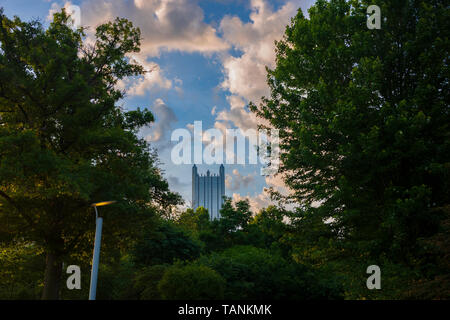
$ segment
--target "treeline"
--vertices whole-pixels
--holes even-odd
[[[210,221],[207,211],[202,208],[196,210],[188,209],[173,219],[160,219],[126,250],[109,246],[102,252],[97,291],[97,299],[131,299],[135,300],[194,299],[229,299],[233,300],[260,299],[306,300],[311,299],[415,299],[446,298],[448,291],[447,257],[439,255],[448,255],[448,234],[443,232],[424,240],[429,249],[423,259],[428,259],[429,263],[410,265],[381,256],[373,258],[367,253],[358,255],[350,251],[345,242],[340,243],[331,237],[331,232],[320,231],[317,226],[294,222],[298,214],[272,206],[253,214],[247,201],[239,201],[234,206],[228,198],[221,212],[222,219]],[[40,299],[44,279],[45,257],[41,249],[29,243],[16,242],[2,246],[1,257],[2,262],[0,295],[2,299]],[[68,290],[63,281],[61,288],[61,299],[86,299],[89,291],[91,252],[86,251],[86,259],[73,256],[66,261],[81,266],[82,290]],[[382,290],[368,290],[366,284],[367,277],[366,268],[372,264],[378,264],[382,271]]]
[[[252,214],[247,201],[239,201],[234,206],[228,198],[221,212],[222,216],[220,220],[209,220],[208,212],[201,207],[195,211],[188,209],[174,220],[160,219],[155,228],[148,229],[140,240],[136,241],[129,251],[110,248],[102,251],[97,293],[97,299],[301,299],[342,299],[342,284],[338,282],[334,275],[328,275],[292,258],[292,247],[289,240],[292,227],[285,223],[286,212],[273,207],[262,210],[256,215]],[[1,273],[2,283],[1,292],[2,298],[13,299],[38,299],[42,290],[44,257],[37,247],[16,242],[15,246],[4,247],[3,266]],[[86,299],[89,290],[90,272],[90,260],[71,258],[71,263],[80,264],[82,271],[82,283],[81,290],[69,290],[62,285],[62,299]]]

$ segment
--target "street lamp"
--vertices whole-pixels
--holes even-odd
[[[106,201],[104,202],[93,203],[91,206],[93,206],[95,210],[96,216],[96,229],[94,246],[93,257],[92,267],[91,274],[91,279],[89,295],[89,300],[95,300],[96,296],[97,281],[98,273],[98,269],[100,254],[101,237],[102,231],[102,225],[103,219],[98,214],[97,207],[104,206],[115,203],[117,201]]]

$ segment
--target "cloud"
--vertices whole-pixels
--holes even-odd
[[[249,186],[255,179],[253,174],[250,174],[245,176],[241,175],[237,169],[232,170],[232,175],[227,174],[226,176],[225,183],[227,189],[232,191],[236,191],[240,189],[241,188],[245,188]]]
[[[271,8],[267,1],[261,0],[252,0],[250,4],[251,8],[250,21],[245,23],[237,16],[225,16],[220,23],[220,28],[225,42],[242,53],[239,57],[226,53],[221,55],[224,79],[219,87],[232,94],[227,98],[231,109],[220,111],[216,117],[216,121],[231,122],[234,126],[244,130],[257,128],[258,124],[268,124],[265,120],[258,118],[245,107],[249,101],[259,103],[262,96],[268,96],[270,92],[267,83],[267,77],[266,66],[272,69],[275,65],[275,40],[281,40],[285,31],[285,27],[296,13],[300,3],[288,1],[276,11]]]
[[[216,119],[217,122],[228,122],[233,124],[234,126],[243,130],[254,129],[256,130],[258,123],[262,122],[257,119],[255,115],[246,109],[242,108],[233,108],[235,109],[225,110],[221,111],[217,114]],[[219,124],[216,126],[220,126]]]
[[[195,0],[84,0],[80,3],[81,13],[81,24],[87,28],[87,42],[92,43],[96,26],[105,22],[112,21],[117,17],[121,17],[129,19],[135,27],[139,27],[141,31],[141,49],[139,54],[133,54],[130,58],[134,59],[146,69],[152,71],[142,76],[119,81],[117,88],[125,91],[129,95],[144,96],[148,91],[157,88],[166,90],[173,88],[179,95],[183,94],[181,79],[174,79],[175,85],[165,76],[157,63],[148,61],[148,58],[159,56],[162,51],[200,52],[206,54],[223,51],[229,49],[229,44],[219,37],[215,28],[204,22],[204,12]],[[51,6],[47,19],[52,20],[53,14],[61,9],[61,5],[54,1]],[[67,9],[71,3],[67,0],[64,5]]]
[[[237,16],[226,16],[222,19],[219,28],[223,35],[223,39],[234,49],[242,53],[237,56],[227,53],[221,54],[222,69],[224,80],[220,85],[221,89],[230,93],[227,98],[230,108],[223,110],[216,115],[216,127],[224,126],[223,124],[231,125],[243,130],[256,129],[259,124],[268,125],[266,120],[258,118],[245,107],[249,101],[259,104],[262,96],[269,96],[270,92],[267,82],[267,76],[266,67],[274,68],[276,55],[275,50],[275,41],[283,38],[286,26],[300,7],[304,12],[315,0],[288,1],[276,10],[271,7],[268,1],[262,0],[252,0],[250,4],[251,12],[249,22],[244,22]],[[236,201],[244,199],[248,199],[252,208],[258,210],[272,204],[270,195],[265,188],[257,195],[243,197],[236,193],[233,193],[233,200]],[[266,185],[270,187],[284,195],[288,195],[290,191],[284,183],[281,175],[269,176],[265,178]],[[228,184],[232,191],[236,189],[233,183],[234,177],[228,176]]]
[[[168,79],[164,76],[162,71],[157,63],[152,62],[148,62],[141,58],[142,57],[134,56],[131,58],[137,63],[143,67],[146,73],[140,76],[132,78],[126,78],[118,81],[116,88],[125,91],[127,95],[136,96],[142,96],[146,94],[150,90],[159,88],[162,89],[170,89],[172,86],[172,81]]]
[[[94,27],[104,22],[114,20],[117,16],[126,18],[133,21],[133,25],[140,28],[142,37],[141,46],[141,53],[146,56],[158,56],[162,50],[170,51],[179,50],[179,51],[209,53],[225,50],[230,46],[218,37],[215,29],[203,21],[204,17],[203,11],[195,1],[187,0],[85,0],[81,3],[82,21],[83,25]]]
[[[174,188],[185,187],[191,184],[187,182],[182,182],[178,177],[170,176],[169,177],[168,175],[167,180],[169,184],[170,188]]]
[[[248,199],[250,206],[254,212],[258,212],[259,210],[267,207],[270,205],[274,205],[274,202],[272,200],[267,188],[263,188],[260,193],[256,193],[252,196],[242,196],[237,193],[233,193],[232,198],[233,201],[238,201]],[[291,192],[284,183],[281,174],[276,176],[266,176],[266,183],[269,187],[273,187],[274,190],[279,192],[283,195],[289,195]],[[283,207],[288,210],[292,210],[299,205],[292,203],[284,204],[283,203]],[[231,191],[235,191],[232,187]]]
[[[275,40],[280,40],[283,36],[286,26],[289,22],[291,17],[297,13],[298,6],[292,2],[288,2],[276,11],[272,10],[266,1],[262,0],[252,0],[251,5],[252,11],[250,15],[250,22],[244,23],[237,17],[226,16],[220,23],[220,30],[222,31],[224,40],[232,47],[243,52],[241,56],[237,57],[229,55],[224,57],[223,62],[225,79],[221,85],[223,89],[229,90],[232,94],[243,97],[244,99],[258,102],[262,95],[267,95],[269,92],[266,80],[266,72],[265,67],[273,68],[275,64]]]
[[[248,200],[251,208],[253,212],[257,212],[262,209],[267,207],[272,204],[272,202],[270,198],[270,196],[267,192],[263,191],[263,192],[254,196],[241,196],[241,195],[237,193],[233,193],[232,197],[232,201],[235,202],[243,200]]]
[[[166,147],[170,145],[168,142],[170,138],[169,134],[173,123],[177,121],[177,118],[173,110],[166,105],[163,100],[158,98],[156,99],[152,108],[151,109],[155,117],[155,124],[150,128],[143,129],[142,133],[147,141],[155,143],[160,151]]]
[[[289,195],[292,191],[288,188],[284,182],[284,177],[282,174],[281,174],[266,176],[265,181],[268,186],[273,188],[275,191],[279,192],[283,195]]]

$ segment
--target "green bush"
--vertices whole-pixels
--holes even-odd
[[[43,285],[43,272],[45,264],[45,258],[42,253],[42,249],[32,243],[17,241],[9,243],[0,243],[0,300],[21,299],[19,300],[35,299],[39,299]]]
[[[319,280],[316,274],[310,269],[301,264],[286,260],[278,254],[273,254],[269,250],[248,246],[236,246],[221,252],[215,252],[208,256],[203,256],[196,261],[195,264],[208,266],[218,272],[226,281],[227,285],[224,298],[229,299],[310,299],[339,298],[338,288],[328,287],[323,281]]]
[[[169,265],[156,265],[145,268],[136,275],[134,287],[139,296],[143,300],[158,300],[162,299],[161,295],[158,288],[158,284],[162,278]]]
[[[216,271],[206,266],[198,265],[187,265],[183,266],[178,264],[171,267],[166,271],[158,285],[159,290],[163,299],[178,300],[184,299],[193,300],[224,299],[225,281]]]

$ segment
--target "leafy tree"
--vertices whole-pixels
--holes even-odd
[[[21,299],[37,299],[42,289],[43,281],[43,276],[42,272],[45,265],[45,258],[41,249],[31,243],[26,243],[22,241],[13,241],[8,243],[4,242],[0,244],[0,300]]]
[[[225,298],[238,300],[249,299],[257,300],[262,299],[320,299],[327,298],[331,299],[339,297],[340,288],[336,287],[327,287],[323,285],[312,271],[303,265],[287,260],[277,254],[272,253],[266,249],[251,247],[253,246],[235,246],[222,252],[215,252],[207,256],[202,256],[194,264],[205,265],[215,270],[226,280],[226,285]]]
[[[174,265],[165,272],[158,286],[162,298],[165,299],[182,300],[180,299],[194,300],[223,299],[225,284],[224,279],[214,270],[205,266],[191,265]]]
[[[203,207],[199,207],[194,211],[193,209],[189,208],[179,216],[176,222],[179,225],[184,229],[190,232],[193,236],[198,235],[198,233],[202,232],[210,228],[210,222],[209,217],[208,210]]]
[[[449,204],[449,167],[449,93],[448,38],[450,10],[445,1],[383,0],[377,2],[381,9],[382,19],[381,30],[369,30],[366,26],[366,10],[371,1],[318,0],[309,10],[309,19],[300,10],[286,29],[284,38],[276,44],[276,67],[268,72],[268,82],[272,93],[258,106],[252,104],[251,109],[259,116],[269,121],[272,126],[280,130],[281,164],[280,170],[286,175],[286,183],[294,192],[292,198],[303,206],[298,212],[298,220],[312,219],[319,223],[328,222],[333,239],[344,241],[356,252],[369,252],[375,257],[385,254],[398,261],[413,263],[418,247],[418,238],[435,234],[442,215],[442,210],[431,210]]]
[[[226,248],[236,244],[248,244],[248,227],[252,214],[248,200],[239,201],[233,204],[230,198],[225,198],[223,205],[220,211],[221,217],[220,219],[216,219],[203,224],[203,226],[198,234],[199,239],[205,244],[205,251],[209,252]]]
[[[248,228],[249,232],[248,237],[252,239],[255,246],[260,246],[267,248],[276,247],[283,250],[286,255],[289,248],[284,244],[282,239],[291,228],[289,224],[285,223],[284,219],[288,217],[290,213],[274,206],[269,206],[269,207],[262,209],[250,220]]]
[[[43,248],[46,256],[46,269],[42,299],[58,299],[63,259],[76,253],[86,257],[91,250],[93,238],[94,220],[91,203],[106,200],[119,200],[118,204],[108,207],[105,217],[105,231],[102,249],[124,246],[140,235],[142,230],[153,223],[151,218],[157,210],[178,203],[180,198],[168,191],[168,185],[155,165],[156,157],[145,140],[137,137],[138,129],[152,122],[154,117],[147,109],[132,111],[121,110],[116,103],[124,96],[115,86],[118,80],[145,72],[142,67],[131,62],[125,55],[139,51],[140,31],[124,18],[97,27],[93,46],[83,42],[84,34],[83,29],[73,30],[67,25],[68,17],[63,11],[54,15],[53,23],[45,30],[38,21],[24,22],[17,18],[9,19],[0,11],[0,165],[0,224],[3,232],[30,241]]]
[[[138,295],[133,285],[135,274],[139,272],[132,260],[131,256],[125,254],[115,263],[104,263],[99,266],[98,284],[96,296],[96,300],[122,300],[137,299]]]
[[[134,287],[139,296],[140,299],[145,300],[162,300],[161,294],[158,288],[158,285],[165,273],[169,266],[170,265],[152,265],[154,266],[147,267],[142,270],[136,275],[134,283]]]
[[[170,264],[174,262],[174,260],[188,260],[197,258],[200,254],[201,248],[201,243],[192,238],[179,227],[168,221],[163,221],[155,231],[147,232],[142,239],[137,242],[133,250],[134,259],[137,264],[146,266],[163,264],[166,263]]]
[[[443,208],[447,216],[442,220],[439,232],[430,237],[421,239],[426,252],[421,258],[421,264],[425,270],[421,271],[425,276],[419,279],[415,279],[411,286],[406,290],[403,291],[401,297],[410,299],[443,300],[450,298],[450,275],[448,271],[450,268],[450,206]]]
[[[232,202],[230,198],[225,198],[223,205],[220,211],[221,216],[220,223],[220,228],[222,228],[224,232],[230,233],[239,230],[245,230],[251,218],[252,214],[248,200],[243,200],[236,202],[233,207]]]

